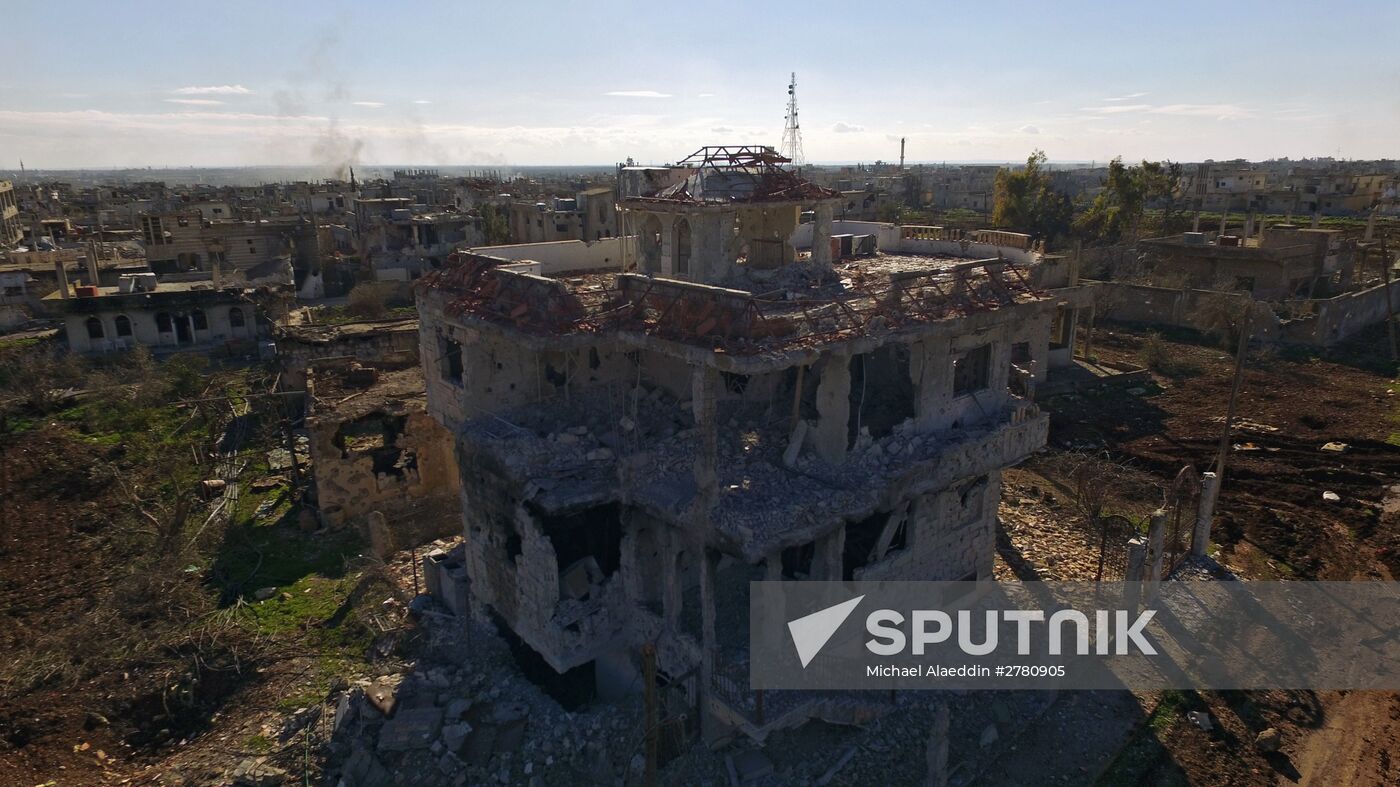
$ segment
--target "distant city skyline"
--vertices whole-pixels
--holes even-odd
[[[1110,9],[1088,3],[864,4],[820,2],[758,9],[752,3],[658,4],[610,1],[581,5],[424,3],[347,5],[314,0],[294,5],[257,2],[218,6],[18,0],[0,10],[10,51],[0,78],[0,169],[168,167],[389,165],[562,166],[674,160],[707,143],[779,144],[789,71],[797,71],[805,155],[813,163],[896,161],[904,137],[910,162],[1021,162],[1035,148],[1059,162],[1153,159],[1400,158],[1400,47],[1376,41],[1375,31],[1400,29],[1400,4],[1378,0],[1324,4],[1284,2],[1133,4]]]

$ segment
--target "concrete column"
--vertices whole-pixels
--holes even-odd
[[[820,203],[815,207],[812,237],[811,260],[815,265],[828,266],[832,263],[830,244],[830,237],[832,233],[833,215],[832,206],[828,203]]]
[[[950,713],[946,703],[940,703],[935,710],[934,718],[927,743],[926,752],[927,772],[924,787],[948,787],[948,760]]]
[[[811,579],[819,581],[841,581],[843,577],[843,565],[845,534],[844,524],[835,530],[821,537],[816,540],[812,568]]]
[[[662,599],[663,617],[667,627],[677,631],[684,604],[683,572],[680,565],[681,553],[679,546],[673,538],[674,546],[665,552],[667,559],[662,568],[663,595]]]
[[[61,258],[55,261],[55,269],[57,286],[62,299],[65,300],[71,299],[72,295],[65,267]]]
[[[660,274],[669,277],[675,275],[675,255],[676,251],[675,240],[675,217],[666,215],[661,228]]]
[[[721,732],[718,720],[710,710],[710,699],[712,690],[717,642],[715,630],[716,613],[715,609],[717,557],[709,550],[702,548],[700,558],[700,594],[702,629],[701,689],[700,706],[702,739],[707,742],[716,739]]]
[[[766,556],[764,560],[765,570],[764,577],[764,581],[782,581],[782,554],[780,549]]]
[[[88,284],[92,286],[99,286],[99,277],[97,255],[97,251],[94,244],[90,242],[87,246],[86,251],[86,264]]]
[[[850,411],[850,355],[833,352],[826,357],[821,366],[821,375],[816,394],[816,405],[819,417],[815,430],[809,432],[808,436],[818,456],[828,463],[835,465],[843,462],[848,442],[848,427]]]
[[[1215,472],[1204,472],[1202,476],[1202,484],[1199,508],[1193,534],[1191,549],[1191,554],[1197,556],[1205,556],[1209,541],[1213,516],[1213,512],[1219,492],[1219,478]]]
[[[1138,537],[1129,541],[1127,548],[1127,567],[1124,579],[1129,582],[1141,582],[1144,577],[1144,567],[1146,563],[1147,542],[1144,538]]]
[[[1228,203],[1226,208],[1222,210],[1218,235],[1224,235],[1227,229],[1228,213]]]
[[[717,442],[716,403],[718,387],[718,373],[711,367],[702,364],[692,367],[692,411],[696,424],[699,442],[693,472],[699,494],[698,503],[701,507],[698,513],[697,524],[708,523],[709,509],[715,495]]]
[[[1149,529],[1146,562],[1146,569],[1148,573],[1143,585],[1144,597],[1147,601],[1154,598],[1161,581],[1163,567],[1165,536],[1167,515],[1164,510],[1160,509],[1152,513]]]

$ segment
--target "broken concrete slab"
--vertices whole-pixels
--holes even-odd
[[[286,782],[287,772],[265,762],[265,758],[260,757],[243,760],[235,767],[231,775],[233,783],[242,787],[275,787]]]
[[[365,689],[364,694],[373,708],[386,717],[393,715],[397,701],[395,687],[382,683],[376,683]]]
[[[775,769],[774,763],[761,750],[751,749],[739,753],[733,757],[733,767],[740,784],[756,782],[774,773]]]
[[[377,747],[379,751],[406,751],[418,749],[427,749],[437,737],[441,727],[442,711],[436,708],[400,709],[393,719],[385,723],[381,730]]]

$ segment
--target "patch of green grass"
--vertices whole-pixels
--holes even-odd
[[[244,746],[250,751],[256,754],[266,754],[272,751],[273,745],[271,740],[263,735],[260,734],[251,736],[244,741]]]
[[[0,351],[19,350],[38,346],[41,340],[40,337],[32,337],[12,338],[0,338]]]
[[[411,305],[388,308],[380,317],[368,318],[351,310],[349,306],[331,306],[319,307],[315,317],[317,324],[337,325],[372,320],[410,319],[419,316],[416,307]]]
[[[1200,703],[1193,692],[1166,690],[1161,693],[1157,706],[1145,722],[1119,751],[1110,764],[1095,782],[1098,787],[1133,787],[1147,782],[1150,775],[1152,785],[1187,785],[1185,775],[1177,768],[1160,769],[1163,760],[1169,757],[1169,753],[1160,741],[1160,735],[1177,723],[1185,712]]]

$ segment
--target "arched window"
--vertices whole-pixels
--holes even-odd
[[[647,215],[643,221],[639,241],[642,273],[659,273],[660,267],[662,244],[662,229],[660,220],[654,215]]]
[[[208,324],[206,314],[200,309],[196,309],[191,312],[191,317],[194,330],[208,330]]]
[[[680,275],[689,275],[691,252],[691,232],[688,220],[683,218],[678,221],[676,228],[675,251],[675,274]]]
[[[132,327],[130,319],[124,315],[118,315],[115,319],[115,328],[117,337],[128,337],[132,336]]]
[[[99,318],[95,316],[91,316],[86,321],[86,328],[89,339],[100,339],[104,338],[104,330],[101,322]]]
[[[158,333],[173,333],[174,330],[172,316],[166,312],[161,312],[156,314],[156,322]]]
[[[245,325],[245,318],[242,309],[238,307],[232,307],[229,312],[229,321],[232,328],[243,328]]]

